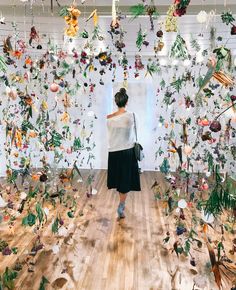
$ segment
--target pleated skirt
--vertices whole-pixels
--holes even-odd
[[[109,152],[108,159],[108,170],[107,185],[108,189],[115,189],[121,193],[127,193],[130,191],[141,191],[140,182],[140,177],[139,173],[138,162],[135,157],[134,148],[123,150],[120,151]]]

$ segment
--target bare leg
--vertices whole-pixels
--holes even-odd
[[[120,197],[120,203],[125,203],[127,195],[128,194],[119,193]]]

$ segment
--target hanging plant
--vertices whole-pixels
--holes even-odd
[[[168,10],[167,12],[167,16],[165,20],[165,28],[166,32],[177,32],[177,16],[176,18],[173,14],[175,10],[175,5],[171,5]]]
[[[49,282],[45,276],[42,276],[42,277],[39,288],[38,290],[46,290],[46,284],[49,284]]]
[[[222,46],[222,47],[217,48],[213,50],[213,54],[214,52],[216,55],[217,62],[215,68],[217,73],[218,72],[223,69],[224,69],[224,65],[225,63],[227,64],[227,68],[230,69],[231,67],[232,58],[231,57],[231,53],[230,49],[225,48],[227,47]]]
[[[231,11],[226,11],[228,12],[223,12],[221,15],[222,22],[226,24],[226,25],[233,24],[233,23],[235,20],[235,18],[233,16]]]
[[[2,56],[0,56],[0,71],[4,72],[4,74],[7,70],[7,65],[4,57]]]
[[[9,290],[13,290],[15,288],[14,281],[17,277],[17,272],[12,270],[7,267],[6,268],[4,272],[0,278],[0,289],[4,289],[7,288]]]
[[[220,175],[219,169],[219,165],[215,165],[215,183],[213,189],[210,194],[209,198],[206,203],[205,209],[205,213],[208,214],[212,214],[216,216],[222,213],[224,209],[232,209],[236,208],[236,193],[235,188],[233,185],[232,181],[228,180],[228,178],[225,182],[225,185],[222,184],[222,179]]]
[[[201,50],[201,46],[199,44],[197,40],[192,37],[191,41],[190,42],[192,48],[197,52],[199,52]]]
[[[178,79],[174,81],[171,83],[170,84],[171,88],[172,87],[179,93],[182,88],[182,87],[184,83],[184,79],[182,78],[178,78]]]
[[[31,28],[29,41],[29,45],[32,46],[33,41],[35,41],[39,42],[39,36],[37,31],[36,30],[35,26],[32,26]]]
[[[80,16],[81,12],[76,7],[72,5],[71,7],[66,6],[61,9],[59,13],[59,15],[65,19],[66,23],[68,26],[69,27],[65,29],[65,34],[70,37],[74,37],[76,36],[79,29],[78,22],[78,17]]]
[[[165,174],[169,173],[170,171],[170,165],[168,159],[169,158],[164,158],[164,159],[161,165],[160,166],[160,171]]]
[[[130,7],[130,10],[129,10],[132,16],[133,16],[133,20],[142,15],[145,15],[146,9],[144,4],[142,3],[140,4],[138,4]]]
[[[36,222],[36,215],[32,214],[34,213],[29,213],[27,216],[22,219],[22,225],[27,226],[33,226]]]
[[[73,151],[76,151],[81,149],[82,147],[81,141],[79,137],[78,137],[74,139],[73,147]]]
[[[173,15],[179,17],[180,17],[185,14],[186,14],[187,8],[190,2],[190,0],[176,0],[174,1],[175,9]]]
[[[161,69],[160,68],[155,62],[151,62],[153,63],[148,63],[147,66],[147,70],[145,76],[146,77],[149,73],[149,75],[153,76],[154,73],[156,73],[160,72]]]
[[[92,12],[86,20],[87,23],[90,19],[93,19],[94,24],[95,28],[98,24],[98,20],[97,9],[93,10]]]
[[[185,40],[178,34],[174,43],[171,48],[170,57],[178,59],[183,60],[189,59],[189,55],[190,56],[187,48]]]
[[[53,222],[52,226],[51,230],[52,228],[52,233],[54,234],[58,233],[59,228],[60,224],[60,221],[58,217],[57,216],[54,222]]]
[[[138,47],[139,51],[141,51],[142,45],[145,44],[145,39],[147,35],[147,33],[142,31],[141,25],[140,27],[137,35],[136,43],[137,49]]]
[[[57,132],[55,131],[57,130],[52,130],[50,133],[51,138],[47,141],[46,140],[45,146],[46,150],[49,150],[51,148],[55,148],[60,146],[62,142],[63,138],[63,136]]]
[[[154,6],[153,0],[151,0],[150,3],[150,5],[147,4],[146,1],[142,1],[144,2],[130,7],[130,12],[133,17],[132,20],[133,20],[140,16],[145,15],[145,14],[149,16],[151,27],[152,32],[154,29],[154,23],[153,21],[155,17],[156,19],[159,14],[157,10],[155,4]]]
[[[222,22],[226,24],[227,25],[231,24],[232,25],[231,30],[231,35],[236,35],[236,25],[235,25],[232,23],[236,20],[235,19],[233,16],[231,11],[227,11],[229,12],[223,12],[221,15]]]
[[[215,118],[211,123],[210,126],[210,130],[214,132],[219,132],[221,129],[221,125],[219,121],[217,119],[223,114],[231,108],[235,106],[236,102],[232,102],[232,104],[223,111],[217,116]]]

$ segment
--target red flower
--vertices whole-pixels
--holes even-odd
[[[181,9],[176,9],[173,14],[173,16],[177,17],[178,16],[179,17],[185,14],[186,14],[186,8],[179,8]]]

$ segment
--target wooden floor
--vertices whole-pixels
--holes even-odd
[[[148,289],[159,290],[193,290],[193,276],[204,273],[206,264],[209,260],[206,246],[198,251],[195,257],[198,267],[192,267],[189,262],[190,258],[186,257],[177,258],[176,254],[171,252],[173,244],[163,246],[163,240],[166,236],[166,232],[172,230],[175,222],[165,215],[160,202],[156,201],[150,188],[154,181],[163,179],[160,173],[152,172],[141,173],[142,192],[130,192],[127,200],[126,211],[126,219],[118,222],[116,211],[119,197],[115,191],[108,191],[106,187],[106,170],[101,170],[96,173],[95,182],[95,188],[99,191],[96,195],[89,199],[81,197],[75,219],[67,219],[65,225],[66,231],[64,236],[52,235],[51,230],[51,220],[47,222],[42,230],[41,242],[45,245],[44,249],[39,251],[35,257],[27,258],[33,242],[37,238],[30,228],[24,228],[20,225],[12,232],[4,230],[4,226],[0,228],[1,237],[7,239],[11,246],[19,247],[18,255],[0,256],[0,273],[4,270],[6,266],[12,266],[17,258],[26,260],[28,264],[24,266],[15,283],[15,289],[24,290],[38,290],[41,279],[43,275],[50,281],[46,289],[103,290],[144,290]],[[207,289],[216,289],[214,282],[213,275],[207,271],[208,285]],[[59,253],[54,254],[52,248],[56,243],[59,247]],[[59,212],[63,215],[62,208],[56,208],[54,216]],[[32,273],[28,271],[29,266],[33,271]],[[83,207],[83,215],[81,215],[81,207]]]

